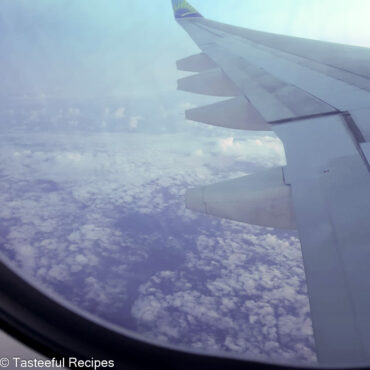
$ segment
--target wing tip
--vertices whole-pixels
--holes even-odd
[[[202,18],[203,16],[193,7],[186,1],[184,0],[172,0],[172,4],[174,12],[175,17],[176,19],[193,18]]]

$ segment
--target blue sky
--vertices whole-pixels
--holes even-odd
[[[57,1],[39,0],[28,1],[24,0],[3,0],[0,12],[0,52],[2,56],[0,75],[2,82],[0,94],[4,96],[26,94],[67,98],[140,96],[149,94],[156,100],[174,90],[179,75],[175,69],[175,60],[196,52],[197,48],[173,19],[170,0],[138,0],[134,1],[120,0],[103,1],[99,0],[61,0]],[[204,15],[212,19],[240,26],[280,33],[339,42],[370,46],[370,32],[368,28],[368,15],[370,11],[370,2],[366,0],[341,1],[327,0],[227,0],[193,0],[192,4]]]

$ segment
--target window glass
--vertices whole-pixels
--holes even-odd
[[[200,52],[174,20],[169,1],[103,1],[91,0],[50,2],[45,0],[21,1],[4,1],[1,8],[0,129],[0,248],[2,257],[27,274],[29,279],[54,292],[78,307],[108,321],[158,341],[212,351],[225,351],[268,360],[314,363],[316,359],[300,245],[297,233],[243,224],[199,214],[186,209],[184,198],[186,189],[241,176],[285,163],[283,146],[273,134],[240,132],[185,121],[183,110],[217,101],[213,98],[192,95],[176,91],[176,80],[188,74],[176,71],[175,60]],[[211,18],[241,26],[309,37],[326,39],[365,44],[359,35],[357,41],[346,26],[340,32],[333,26],[350,6],[340,1],[328,25],[329,14],[334,2],[261,1],[253,2],[201,0],[192,3]],[[361,20],[354,29],[360,34]],[[310,21],[318,12],[320,2],[321,15]],[[326,21],[328,32],[321,26]]]

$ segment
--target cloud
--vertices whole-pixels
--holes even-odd
[[[70,116],[75,117],[73,116],[78,116],[82,113],[81,112],[79,108],[71,107],[68,110],[69,117]]]
[[[125,113],[126,109],[123,107],[119,107],[121,108],[118,108],[114,111],[112,115],[115,119],[119,120],[124,118],[125,117]]]
[[[249,161],[257,163],[261,163],[261,161],[265,161],[265,165],[270,166],[285,165],[285,153],[284,148],[280,140],[275,136],[261,135],[249,138],[237,139],[233,137],[220,138],[218,141],[218,150],[225,156],[230,156],[241,161]]]
[[[179,110],[183,111],[191,109],[195,107],[196,107],[196,105],[192,103],[188,102],[183,103],[179,104],[178,109],[179,107]]]
[[[129,127],[133,129],[134,129],[138,128],[139,122],[143,120],[143,117],[141,116],[132,116],[131,118],[130,116],[129,123]]]
[[[205,350],[230,351],[265,360],[316,362],[313,346],[312,330],[299,245],[297,238],[280,238],[270,233],[265,234],[262,228],[222,221],[226,225],[224,231],[218,227],[204,230],[197,240],[197,251],[189,252],[185,265],[178,270],[157,273],[151,280],[141,286],[139,296],[132,308],[132,313],[139,321],[142,332],[151,337],[156,336],[167,342],[177,343]],[[221,330],[227,336],[217,336]],[[201,284],[197,278],[201,273],[202,279]],[[166,286],[166,292],[162,290],[161,286]],[[280,254],[284,249],[284,257]]]
[[[223,152],[227,152],[231,149],[236,147],[239,148],[240,148],[240,144],[238,143],[236,144],[233,137],[227,137],[229,138],[221,139],[219,140],[219,144]]]
[[[16,143],[4,134],[0,147],[1,201],[0,218],[4,225],[2,253],[12,257],[16,264],[34,280],[56,291],[67,299],[92,313],[121,325],[135,325],[140,333],[161,341],[207,350],[229,351],[262,358],[314,361],[313,338],[299,242],[295,234],[279,235],[270,230],[199,215],[185,209],[183,195],[187,187],[220,181],[246,171],[245,162],[253,159],[257,150],[260,166],[278,162],[275,138],[261,135],[249,135],[245,137],[204,136],[182,133],[164,135],[89,133],[80,140],[72,140],[68,134],[36,133],[19,136]],[[220,165],[220,157],[229,157],[229,166]],[[46,191],[45,183],[57,184]]]
[[[196,149],[193,153],[194,155],[198,157],[202,157],[204,154],[202,149]]]

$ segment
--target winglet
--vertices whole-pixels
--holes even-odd
[[[198,17],[202,17],[202,15],[186,1],[184,0],[172,0],[173,9],[174,9],[175,18],[179,19],[183,18]]]

